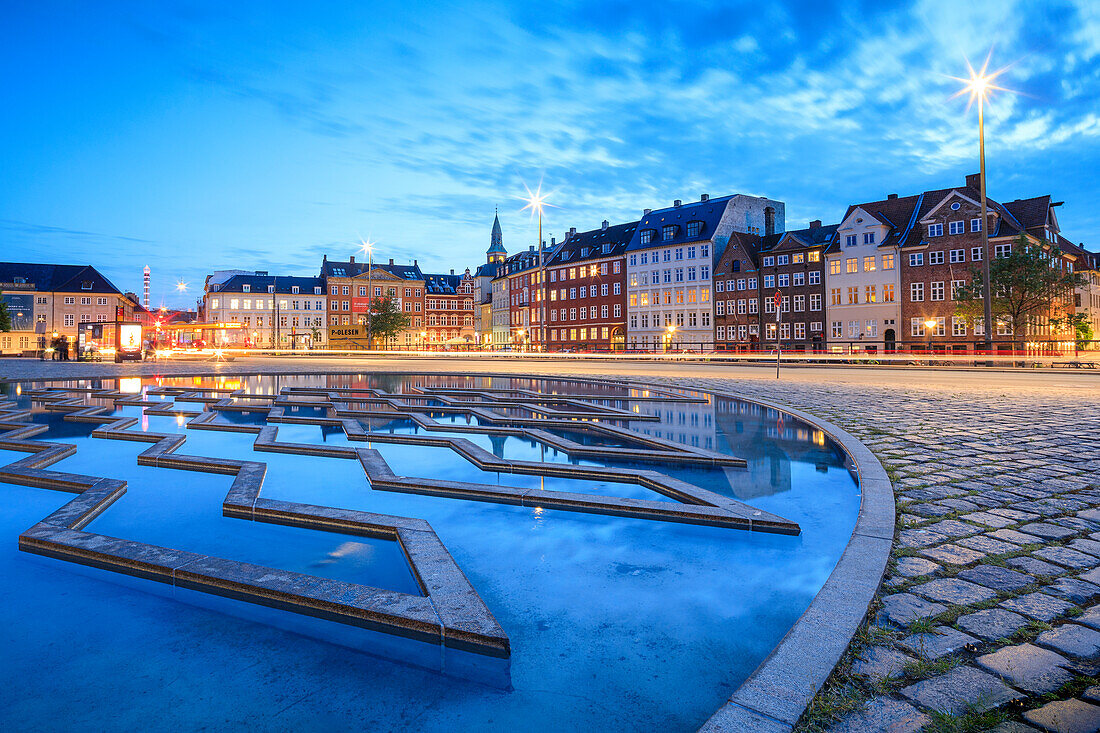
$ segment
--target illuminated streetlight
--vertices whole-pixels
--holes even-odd
[[[372,312],[373,290],[372,285],[373,253],[374,246],[378,243],[371,240],[369,234],[366,241],[360,239],[361,247],[361,251],[368,257],[368,292],[367,315],[368,334],[367,339],[368,349],[370,348],[372,331]]]
[[[983,329],[987,353],[992,351],[992,327],[990,257],[988,237],[988,211],[986,193],[986,175],[984,133],[984,103],[993,91],[1012,91],[994,83],[997,78],[1010,67],[1004,67],[994,72],[987,72],[991,56],[992,50],[980,69],[976,71],[967,60],[969,78],[951,77],[965,84],[952,98],[968,94],[969,98],[967,109],[977,100],[978,107],[980,172],[981,226],[983,255],[982,259],[983,287]]]
[[[179,292],[186,292],[188,289],[188,284],[181,279],[177,281],[175,288]]]
[[[932,345],[933,330],[937,325],[937,320],[930,317],[923,322],[926,328],[926,332],[928,339],[928,350],[931,354],[933,343]]]
[[[545,299],[544,294],[546,277],[544,272],[542,222],[543,211],[547,207],[554,207],[547,201],[549,193],[544,194],[541,189],[542,184],[541,180],[536,190],[532,192],[528,186],[523,184],[528,196],[519,198],[527,203],[520,211],[530,209],[533,218],[537,212],[538,222],[538,238],[537,242],[539,258],[539,286],[538,291],[539,295],[538,306],[540,335],[540,345],[545,345]]]

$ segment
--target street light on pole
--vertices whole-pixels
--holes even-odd
[[[964,83],[964,87],[951,98],[969,94],[968,109],[976,101],[978,105],[981,219],[983,292],[983,330],[987,354],[992,352],[992,314],[990,260],[988,229],[988,210],[986,192],[986,173],[984,135],[984,104],[987,97],[994,91],[1012,91],[994,84],[994,82],[1008,67],[992,72],[987,72],[992,52],[990,52],[981,68],[977,71],[967,62],[969,78],[951,77]]]
[[[538,222],[538,290],[539,340],[540,346],[545,349],[545,301],[544,294],[546,277],[544,271],[542,225],[543,208],[553,206],[547,202],[548,194],[544,194],[541,190],[541,180],[537,188],[533,193],[524,183],[527,197],[518,197],[527,203],[520,211],[530,209],[533,217],[537,212]]]
[[[367,320],[368,332],[367,345],[368,351],[371,347],[372,327],[372,306],[373,300],[372,277],[373,248],[376,242],[370,240],[369,234],[366,242],[361,239],[362,251],[367,255],[368,261],[368,291]]]

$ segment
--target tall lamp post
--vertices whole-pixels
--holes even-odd
[[[968,107],[976,101],[978,106],[981,216],[983,293],[983,329],[986,352],[992,353],[992,314],[990,260],[988,229],[988,211],[986,193],[986,173],[984,135],[984,101],[994,90],[1011,91],[994,84],[995,79],[1007,69],[1006,67],[994,72],[987,72],[990,56],[987,56],[985,63],[977,71],[968,63],[969,78],[952,77],[964,83],[964,87],[953,96],[969,95]]]
[[[520,211],[530,209],[533,217],[537,212],[538,222],[538,294],[539,340],[540,348],[545,349],[545,289],[546,275],[544,269],[543,253],[542,220],[544,207],[553,206],[547,202],[548,194],[543,194],[540,181],[539,185],[534,193],[525,185],[527,197],[519,197],[527,203]]]
[[[368,299],[367,320],[368,332],[367,345],[368,351],[371,347],[372,329],[373,293],[372,283],[373,257],[373,249],[376,242],[370,240],[369,235],[366,241],[361,240],[362,250],[368,257]]]

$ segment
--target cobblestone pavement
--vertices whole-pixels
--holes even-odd
[[[97,374],[150,373],[352,371],[433,371],[632,375],[648,380],[711,388],[780,402],[832,421],[862,440],[880,459],[894,483],[899,512],[893,557],[867,623],[797,728],[806,731],[999,731],[1003,733],[1100,731],[1100,411],[1100,380],[1086,375],[789,367],[780,381],[763,368],[697,365],[445,360],[266,360],[219,365],[184,364],[135,368],[89,365]],[[0,359],[0,378],[31,378],[53,374],[61,365],[35,365]]]

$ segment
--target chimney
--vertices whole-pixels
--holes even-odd
[[[455,274],[454,269],[451,269],[449,274],[453,276]]]
[[[643,216],[645,216],[649,215],[652,211],[652,209],[647,208],[643,210]]]
[[[576,234],[576,227],[571,227],[569,231],[569,234],[572,236]]]
[[[551,236],[550,243],[552,248],[556,246],[556,238],[553,236]]]
[[[605,219],[605,220],[602,221],[601,229],[604,230],[608,229],[609,225],[609,221]]]
[[[355,262],[354,256],[351,256],[350,259],[350,264],[354,264]]]
[[[389,265],[392,266],[394,265],[394,260],[395,259],[391,258],[389,260]]]
[[[536,245],[530,245],[529,250],[531,252],[535,252],[536,250]]]
[[[809,228],[813,229],[816,228],[820,228],[822,225],[822,220],[814,220],[809,223]]]
[[[326,253],[323,257],[323,263],[326,263],[327,261],[327,255]]]
[[[898,198],[898,194],[896,193],[889,193],[887,197],[888,200],[894,200]]]
[[[706,193],[702,193],[700,199],[701,202],[705,202],[709,201],[710,196]]]
[[[418,260],[414,259],[413,264],[414,267],[417,267],[418,265],[417,261]]]
[[[981,173],[974,173],[966,176],[966,185],[975,189],[980,190],[981,184]]]
[[[673,205],[674,207],[679,208],[682,204],[682,200],[676,199],[678,200],[674,200]]]

